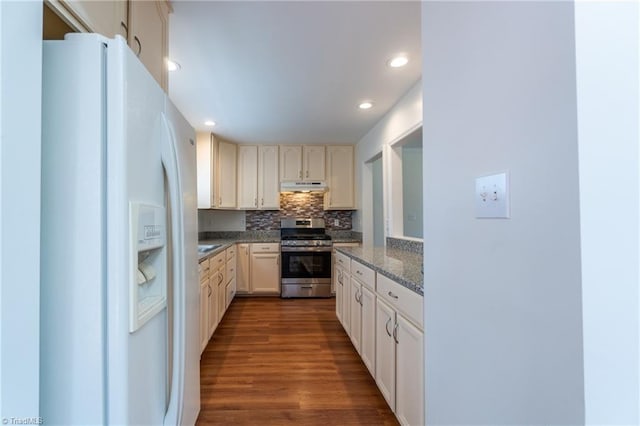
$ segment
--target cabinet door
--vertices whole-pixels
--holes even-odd
[[[279,150],[280,152],[280,181],[297,181],[302,179],[302,147],[297,145],[281,145]]]
[[[165,63],[165,58],[168,53],[167,35],[168,21],[168,5],[165,1],[129,0],[129,45],[165,92],[167,88],[167,73]]]
[[[218,275],[213,273],[210,277],[209,284],[210,289],[209,293],[208,304],[208,312],[207,319],[208,323],[207,340],[209,340],[213,334],[217,326],[218,322],[218,310],[217,297],[218,299],[217,289]]]
[[[354,183],[354,155],[353,146],[329,146],[327,149],[327,184],[329,189],[325,194],[324,209],[344,209],[355,208]]]
[[[396,348],[396,402],[395,413],[401,424],[406,425],[413,425],[424,424],[424,402],[423,333],[401,315],[397,313],[396,318],[397,324],[396,337],[397,341]]]
[[[377,385],[392,411],[395,411],[395,403],[396,399],[395,390],[396,355],[395,346],[395,342],[393,336],[393,330],[395,322],[395,311],[378,297],[376,300],[376,313],[375,366],[375,378]],[[416,367],[412,365],[407,368],[413,368]]]
[[[209,279],[208,278],[201,281],[200,288],[200,330],[201,352],[205,349],[209,339],[208,314],[208,308],[210,293]]]
[[[260,146],[258,154],[258,187],[259,209],[280,209],[279,165],[279,155],[278,146]]]
[[[376,308],[375,303],[376,298],[373,292],[363,285],[361,289],[361,349],[360,353],[363,361],[372,376],[375,377],[375,333],[376,329],[375,316],[375,312]]]
[[[213,164],[216,164],[218,146],[217,142],[211,133],[205,132],[198,132],[196,140],[197,172],[197,197],[198,201],[197,208],[208,209],[216,206],[217,196],[217,192],[215,188],[216,183]]]
[[[218,207],[223,208],[236,208],[236,162],[237,156],[236,145],[223,141],[219,141],[218,146],[218,171],[217,176],[219,192]]]
[[[350,275],[347,270],[343,268],[342,282],[342,294],[343,298],[342,305],[342,323],[343,327],[348,334],[350,334],[350,313],[351,289]]]
[[[334,267],[333,282],[335,290],[335,304],[336,316],[342,325],[343,322],[342,314],[343,294],[343,288],[342,279],[343,271],[341,267],[335,265]]]
[[[127,4],[123,1],[119,1],[61,0],[61,2],[82,25],[89,31],[101,34],[109,38],[113,38],[117,34],[122,35],[126,38],[127,8]]]
[[[249,267],[250,263],[249,248],[249,244],[238,244],[238,249],[236,255],[237,260],[236,277],[236,281],[237,291],[240,293],[250,293],[250,280]]]
[[[314,181],[319,180],[325,180],[325,146],[304,146],[303,153],[303,162],[304,180]]]
[[[237,163],[238,168],[237,173],[237,188],[238,208],[245,209],[254,209],[258,208],[258,146],[239,145],[237,149],[238,160]]]
[[[226,311],[230,305],[233,299],[234,295],[235,282],[233,280],[229,282],[228,282],[225,287],[225,313]]]
[[[251,264],[250,268],[252,293],[263,293],[280,294],[280,253],[251,253]]]
[[[218,325],[222,320],[226,311],[226,284],[223,276],[222,279],[218,281],[217,290],[218,320]]]
[[[227,283],[235,279],[236,277],[236,266],[237,258],[238,257],[234,256],[233,257],[226,261],[226,267],[225,282]]]
[[[350,311],[349,332],[352,342],[359,354],[361,350],[361,306],[359,300],[361,288],[362,287],[360,283],[351,276],[350,295]]]

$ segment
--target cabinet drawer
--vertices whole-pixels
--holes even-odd
[[[351,269],[351,261],[349,257],[341,253],[337,252],[335,252],[335,258],[334,260],[335,264],[340,266],[348,273],[350,273]]]
[[[228,261],[234,257],[235,257],[236,253],[236,246],[237,245],[233,244],[226,250],[226,257],[227,261]]]
[[[198,265],[198,269],[200,281],[203,281],[204,279],[208,278],[210,266],[209,265],[209,259],[205,259],[205,260],[200,261]]]
[[[375,291],[375,272],[370,268],[355,260],[351,259],[351,273],[353,277],[354,277],[371,289],[373,291]]]
[[[213,257],[210,261],[210,268],[213,272],[214,271],[224,266],[225,264],[225,252],[221,252]]]
[[[276,253],[280,251],[280,244],[278,243],[254,243],[252,244],[251,245],[251,253],[261,253],[274,252]]]
[[[397,310],[422,330],[423,328],[423,297],[381,274],[377,274],[377,294],[393,306]]]

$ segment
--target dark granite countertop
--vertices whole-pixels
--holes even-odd
[[[377,272],[397,282],[422,296],[423,296],[423,276],[422,271],[423,255],[412,252],[395,248],[364,246],[366,247],[335,247],[337,251],[370,267]]]
[[[332,238],[332,240],[333,243],[357,243],[361,244],[363,242],[359,239],[353,238],[345,238],[336,237]]]
[[[265,236],[249,236],[242,238],[243,237],[228,239],[215,239],[201,240],[197,243],[200,245],[206,245],[221,244],[221,247],[205,253],[199,253],[198,260],[201,261],[209,257],[214,256],[225,250],[234,244],[241,243],[280,243],[280,238]]]
[[[227,248],[233,244],[240,243],[280,243],[280,231],[231,231],[229,232],[207,232],[200,235],[199,245],[204,245],[221,244],[222,246],[214,250],[204,253],[199,253],[198,259],[201,261],[209,257],[214,256]],[[336,243],[350,243],[352,242],[361,243],[361,238],[360,234],[349,231],[334,231],[329,233],[332,237],[332,241]]]

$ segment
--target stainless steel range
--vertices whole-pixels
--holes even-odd
[[[325,224],[323,219],[299,218],[281,219],[281,297],[285,298],[300,297],[331,297],[331,270],[332,244],[331,237],[325,233]]]

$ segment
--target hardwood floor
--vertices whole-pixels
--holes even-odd
[[[335,299],[324,299],[236,298],[203,353],[201,361],[201,410],[197,424],[252,425],[398,425],[395,417],[384,400],[371,376],[335,316]]]

